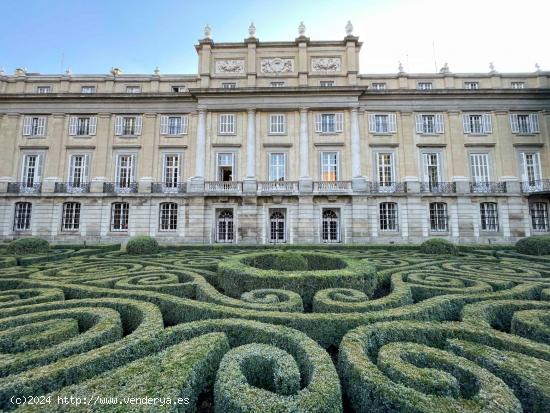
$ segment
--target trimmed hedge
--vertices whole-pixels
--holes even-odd
[[[532,236],[526,238],[520,239],[515,245],[518,252],[522,254],[539,256],[544,255],[550,255],[550,236]]]
[[[456,245],[444,239],[436,238],[432,238],[420,244],[420,252],[425,254],[436,255],[458,255],[459,251]]]
[[[126,250],[128,254],[133,255],[149,255],[158,253],[159,247],[158,242],[154,238],[147,236],[136,236],[129,240],[126,246]]]
[[[46,240],[36,237],[29,237],[25,238],[20,238],[10,242],[7,248],[7,252],[10,254],[19,256],[32,254],[43,253],[48,252],[49,248],[49,244]]]

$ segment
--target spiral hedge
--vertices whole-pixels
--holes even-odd
[[[549,412],[550,402],[550,256],[527,256],[507,249],[494,252],[473,247],[460,249],[459,255],[427,255],[412,247],[384,249],[380,247],[271,249],[229,248],[167,248],[150,255],[131,256],[115,247],[52,246],[46,254],[14,257],[0,249],[0,411],[57,412],[177,412]]]

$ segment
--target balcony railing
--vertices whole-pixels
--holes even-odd
[[[9,182],[7,188],[7,193],[41,193],[42,184],[38,183],[30,184],[26,182]]]
[[[315,192],[330,193],[335,193],[348,192],[352,189],[351,185],[351,181],[315,181],[313,188]]]
[[[371,193],[407,193],[407,186],[406,182],[387,182],[383,183],[377,182],[371,182]]]
[[[160,182],[156,182],[151,184],[151,192],[154,193],[185,193],[187,187],[186,183],[182,183],[172,184],[167,185],[166,183]]]
[[[242,181],[205,181],[205,192],[208,193],[221,194],[225,194],[242,193]]]
[[[506,182],[470,182],[470,193],[506,193]]]
[[[263,182],[258,182],[258,191],[260,194],[273,193],[293,193],[298,192],[298,182],[294,181],[265,181]]]
[[[54,193],[86,193],[90,192],[90,183],[84,182],[80,183],[64,182],[55,182]]]
[[[527,193],[546,192],[550,192],[550,179],[545,179],[543,180],[538,180],[530,182],[522,182],[521,184],[521,188],[522,192]]]
[[[438,182],[436,183],[421,183],[420,188],[421,192],[424,193],[447,194],[452,193],[456,193],[456,182]]]
[[[134,193],[138,193],[138,183],[134,182],[128,184],[122,185],[112,182],[105,182],[103,185],[103,193],[115,193],[119,194]]]

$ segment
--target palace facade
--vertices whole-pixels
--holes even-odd
[[[511,242],[528,235],[549,233],[550,163],[550,72],[503,74],[491,67],[489,73],[452,73],[446,64],[437,74],[407,74],[400,65],[397,74],[373,75],[359,73],[359,53],[362,45],[348,24],[344,40],[316,41],[306,37],[303,24],[295,41],[260,42],[252,25],[247,39],[238,43],[215,43],[208,28],[196,46],[199,74],[187,75],[129,75],[115,68],[107,75],[41,75],[18,68],[13,75],[0,74],[0,237],[5,240],[34,234],[55,242],[117,242],[136,235],[151,235],[165,243],[366,243],[419,242],[434,235],[458,242]]]

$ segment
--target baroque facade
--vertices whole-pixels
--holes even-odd
[[[372,75],[358,73],[361,43],[348,24],[343,41],[314,41],[306,36],[303,24],[295,41],[260,42],[252,25],[249,37],[240,43],[214,43],[209,27],[196,46],[199,62],[197,75],[127,75],[114,68],[109,75],[40,75],[18,68],[13,76],[0,73],[0,237],[5,240],[33,234],[57,242],[121,242],[134,235],[154,235],[160,242],[261,244],[268,243],[364,243],[419,242],[432,235],[458,242],[511,242],[528,235],[549,233],[550,155],[550,72],[502,74],[491,65],[489,73],[453,74],[446,65],[437,74],[408,74],[400,65],[398,74]]]

